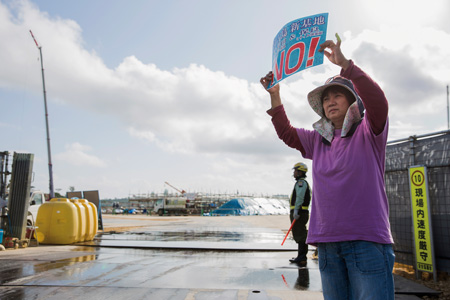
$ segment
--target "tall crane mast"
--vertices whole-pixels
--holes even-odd
[[[45,119],[46,126],[47,142],[48,161],[49,177],[49,190],[50,198],[54,198],[55,194],[54,193],[53,172],[53,168],[51,157],[50,136],[49,127],[48,116],[47,101],[45,84],[44,71],[42,52],[42,46],[39,45],[34,36],[31,30],[30,29],[30,33],[40,53],[41,69],[42,75],[43,93],[44,97]]]

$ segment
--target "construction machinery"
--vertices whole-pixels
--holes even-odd
[[[174,189],[183,195],[184,194],[187,192],[185,190],[181,190],[175,187],[166,181],[165,184],[166,184]]]

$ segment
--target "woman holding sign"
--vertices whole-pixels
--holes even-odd
[[[304,158],[312,159],[313,193],[311,213],[307,243],[318,246],[320,268],[324,299],[394,299],[393,267],[394,258],[388,213],[388,204],[384,183],[385,152],[388,132],[388,104],[384,93],[376,83],[350,60],[346,59],[340,50],[341,41],[337,35],[337,43],[329,40],[319,46],[331,63],[341,67],[340,75],[331,78],[323,85],[308,93],[308,100],[311,107],[322,118],[313,125],[314,130],[293,127],[288,119],[281,101],[279,84],[268,89],[272,106],[268,112],[278,135],[287,145],[300,151]],[[270,72],[259,81],[267,89],[274,75]]]

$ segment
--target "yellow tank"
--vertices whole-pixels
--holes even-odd
[[[92,234],[92,239],[94,239],[98,231],[98,213],[97,208],[95,204],[91,202],[87,202],[90,204],[88,205],[91,205],[93,213],[94,229],[93,233]]]
[[[36,229],[38,242],[44,244],[71,244],[77,242],[77,239],[79,227],[77,206],[66,198],[54,198],[43,204],[39,208],[36,221]]]
[[[87,225],[86,214],[86,209],[84,205],[78,200],[80,199],[70,199],[71,202],[77,207],[78,227],[78,231],[76,241],[78,242],[82,242],[86,240]]]
[[[93,203],[88,201],[88,204],[92,207],[93,217],[93,221],[94,229],[91,236],[92,236],[91,240],[93,240],[95,237],[98,231],[98,213],[96,205]]]
[[[87,227],[85,241],[89,241],[93,240],[97,232],[98,226],[98,219],[96,206],[92,203],[85,199],[79,199],[78,201],[83,204],[83,205],[86,209],[86,218],[87,224],[86,229]]]

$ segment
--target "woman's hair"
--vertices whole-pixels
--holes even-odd
[[[323,92],[321,97],[322,103],[324,98],[330,92],[336,93],[337,92],[343,93],[346,97],[349,102],[349,106],[350,105],[356,101],[356,99],[352,92],[351,93],[348,89],[338,85],[334,85],[327,87]]]

